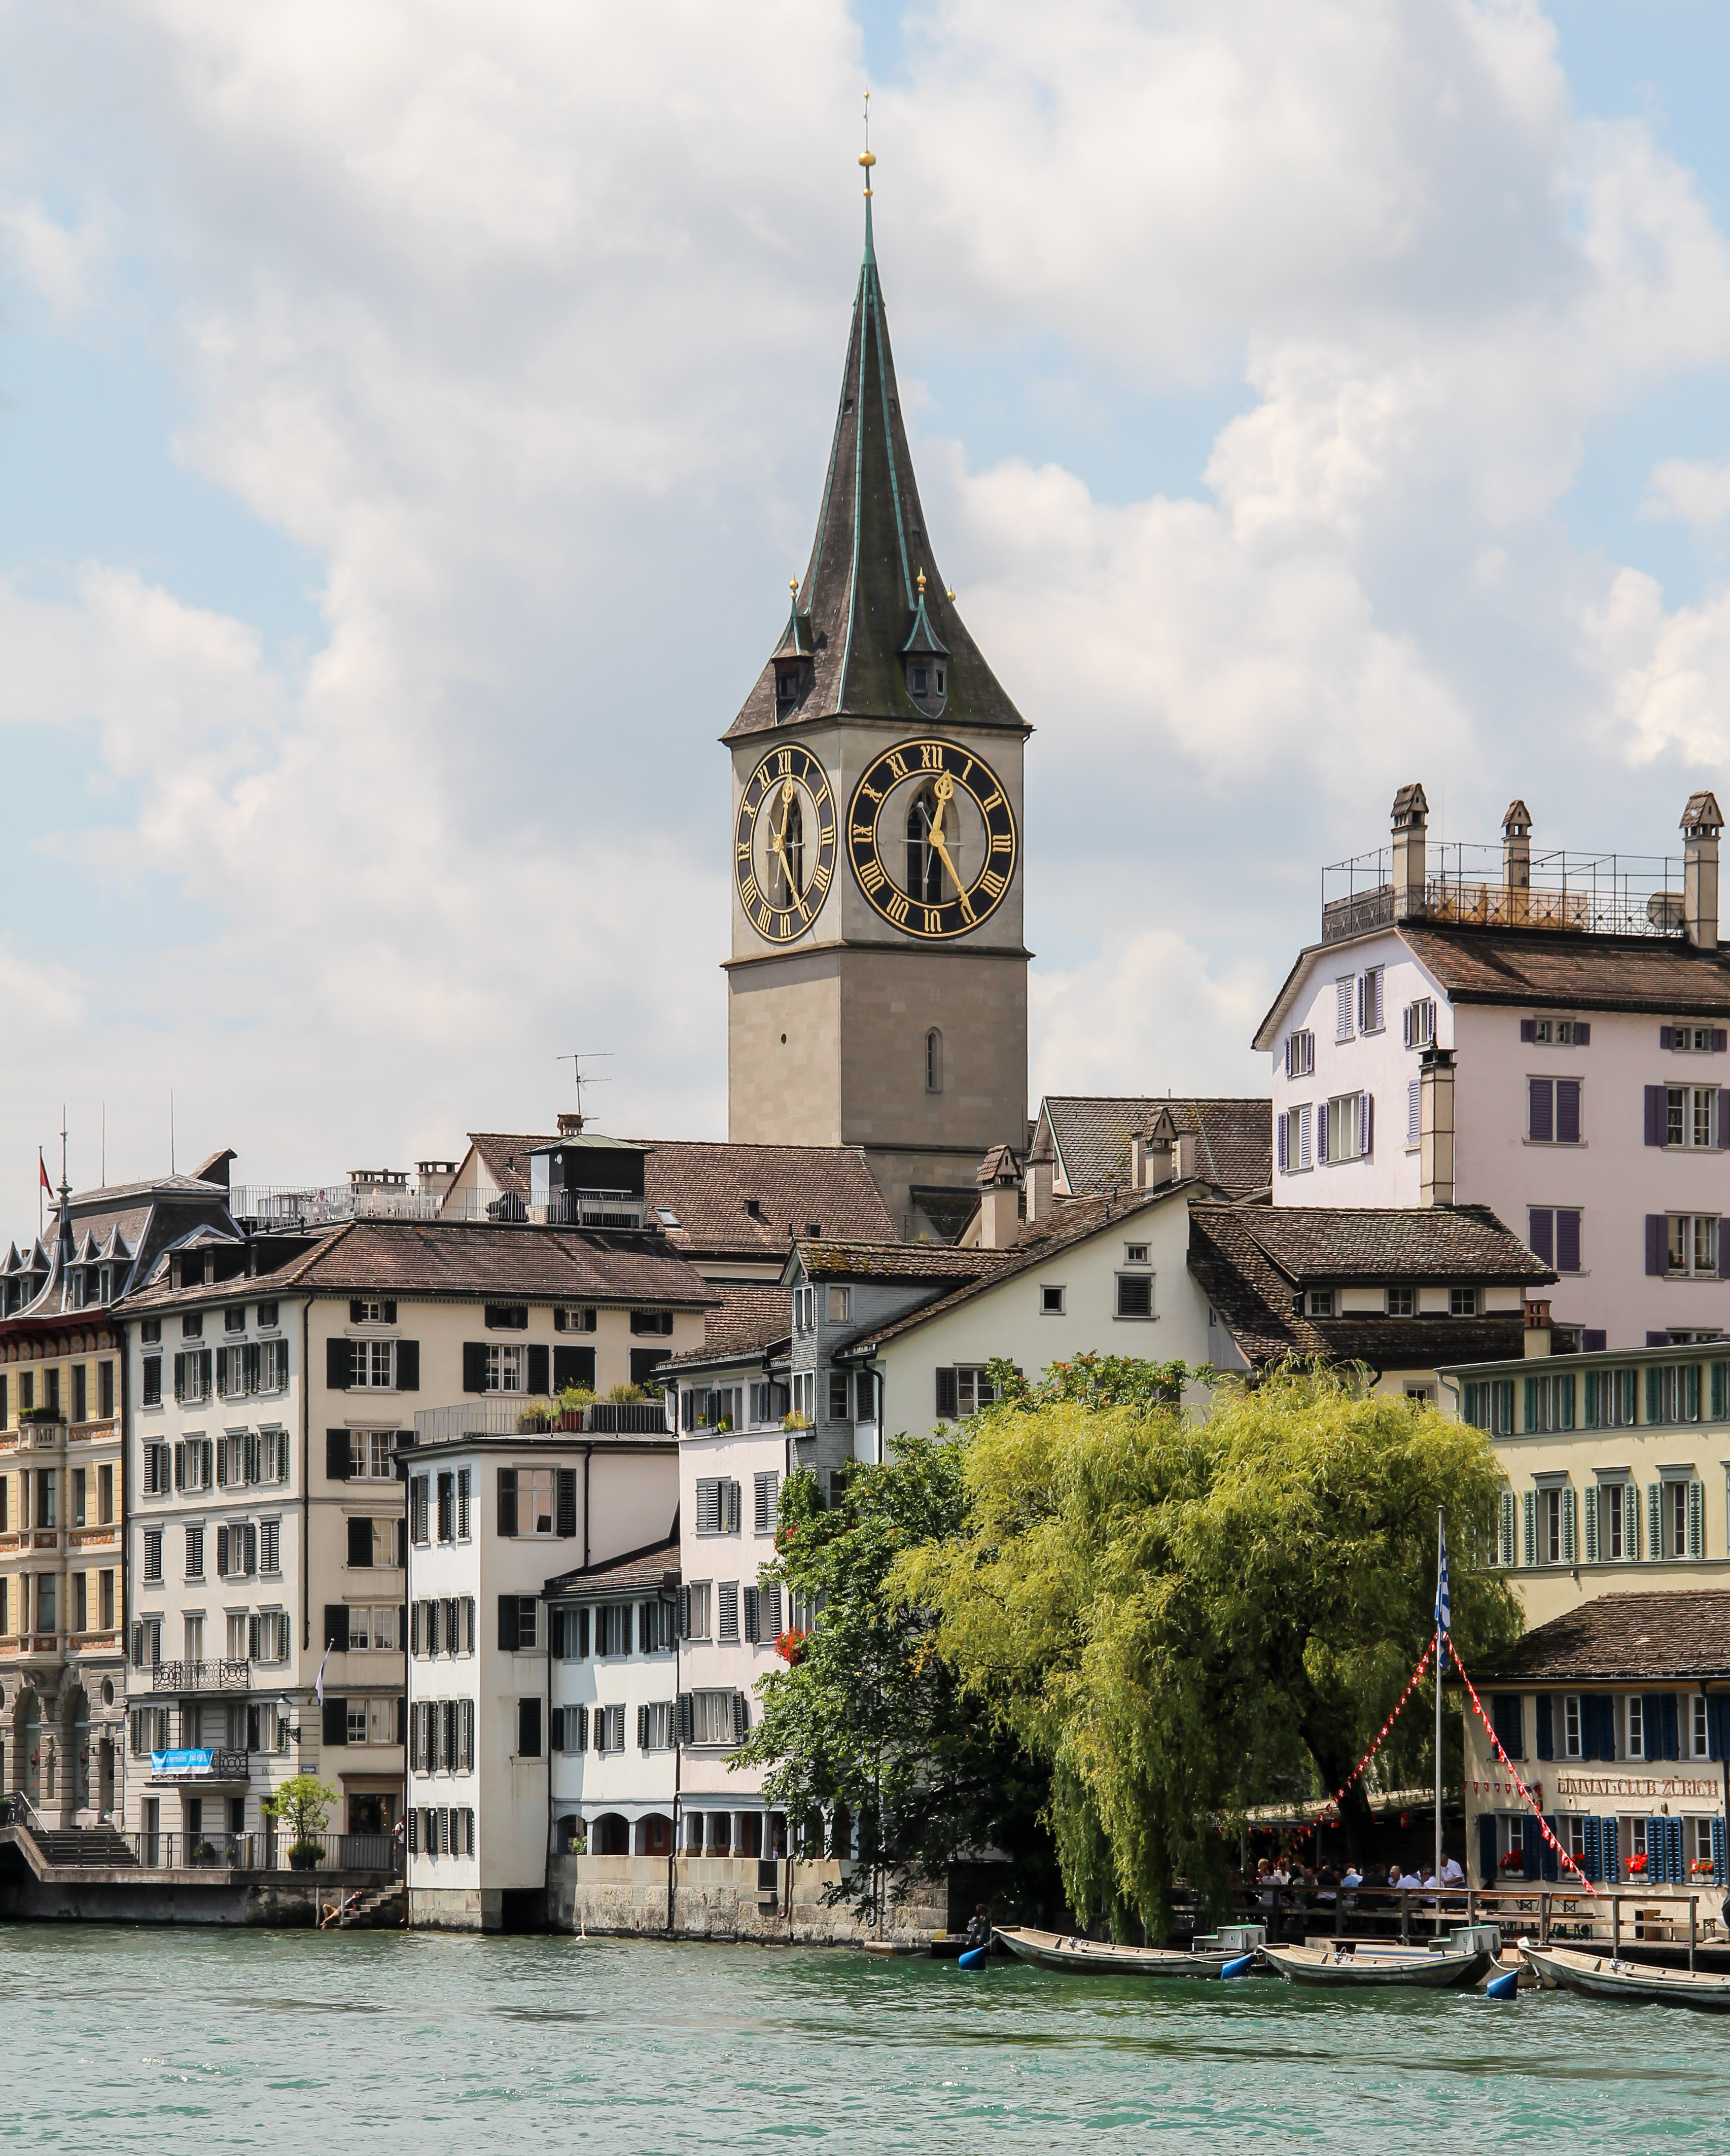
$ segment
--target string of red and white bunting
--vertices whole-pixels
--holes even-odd
[[[1569,1852],[1563,1847],[1520,1775],[1508,1758],[1449,1635],[1454,1662],[1479,1719],[1489,1738],[1496,1754],[1539,1825],[1543,1837],[1562,1862],[1579,1878],[1587,1894],[1595,1896],[1595,1890]]]
[[[1376,1755],[1425,1672],[1435,1648],[1435,1640],[1433,1635],[1399,1698],[1385,1721],[1377,1738],[1330,1800],[1337,1805]],[[1305,1831],[1312,1833],[1327,1817],[1325,1808],[1317,1815]]]

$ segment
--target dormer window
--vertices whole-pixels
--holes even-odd
[[[799,702],[802,687],[803,665],[797,661],[778,665],[776,671],[776,696],[778,720],[784,720]]]
[[[907,685],[911,696],[929,716],[937,716],[947,697],[947,660],[928,655],[908,658],[906,662]]]

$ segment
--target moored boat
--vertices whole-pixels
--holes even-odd
[[[1595,1954],[1575,1949],[1537,1946],[1523,1937],[1517,1943],[1526,1961],[1546,1988],[1565,1989],[1585,1996],[1686,2006],[1702,2010],[1730,2011],[1730,1974],[1637,1964],[1604,1953]]]
[[[1218,1979],[1227,1964],[1237,1962],[1262,1943],[1263,1928],[1255,1925],[1211,1937],[1191,1949],[1166,1949],[1099,1942],[1077,1935],[1055,1934],[1024,1927],[997,1927],[995,1933],[1020,1960],[1066,1974]]]
[[[1501,1938],[1495,1927],[1479,1926],[1463,1928],[1430,1944],[1407,1946],[1391,1943],[1342,1940],[1311,1941],[1301,1946],[1263,1945],[1262,1958],[1280,1976],[1294,1984],[1327,1989],[1454,1988],[1475,1984],[1497,1964]]]

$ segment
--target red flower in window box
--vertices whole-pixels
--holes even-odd
[[[1648,1855],[1643,1852],[1630,1856],[1628,1867],[1630,1876],[1637,1876],[1644,1873],[1647,1868]]]
[[[1522,1851],[1511,1849],[1501,1860],[1498,1868],[1499,1871],[1507,1872],[1523,1870],[1524,1858]]]
[[[795,1666],[802,1656],[809,1634],[805,1630],[789,1628],[783,1632],[776,1640],[776,1652],[791,1666]]]

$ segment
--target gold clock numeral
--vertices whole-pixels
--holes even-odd
[[[811,888],[820,896],[826,893],[831,880],[831,870],[828,862],[820,860],[814,871],[811,880]]]
[[[958,891],[957,902],[963,916],[968,926],[977,925],[978,917],[966,893]]]
[[[1013,841],[1011,837],[1005,834],[993,834],[990,850],[993,855],[1009,855],[1013,853]]]
[[[868,896],[873,897],[886,886],[888,880],[884,871],[875,860],[872,860],[867,862],[859,871],[860,880]]]
[[[941,920],[940,910],[926,907],[924,911],[924,932],[928,935],[935,935],[939,932]]]
[[[783,912],[776,916],[774,933],[777,940],[786,940],[790,932],[790,924],[793,917],[790,913]]]
[[[1004,796],[999,789],[993,793],[989,798],[981,802],[979,805],[983,813],[988,815],[993,810],[1004,804]]]
[[[921,768],[927,771],[943,769],[942,751],[941,745],[933,743],[921,744]]]
[[[897,780],[905,780],[909,775],[909,766],[898,752],[890,752],[885,759]]]
[[[829,788],[819,778],[817,788],[812,796],[814,803],[820,813],[830,798]]]
[[[807,902],[801,899],[795,911],[802,927],[809,927],[814,917]]]
[[[752,853],[752,844],[749,839],[740,840],[737,846],[737,858],[742,861],[750,861]]]
[[[888,917],[897,927],[906,926],[911,909],[909,900],[898,891],[889,902],[886,909]]]
[[[834,837],[834,825],[831,823],[821,823],[819,828],[819,839],[820,846],[828,847],[833,844]]]
[[[870,844],[873,839],[872,826],[853,824],[850,828],[850,842],[855,844]]]
[[[960,776],[961,783],[966,784],[974,765],[974,760],[969,757],[967,760],[965,767]]]
[[[883,793],[875,790],[862,783],[858,790],[860,798],[868,800],[875,804],[880,804],[885,797]]]
[[[1007,879],[993,871],[987,870],[981,877],[981,886],[993,901],[1000,899],[1007,887]]]
[[[779,775],[784,778],[792,774],[793,753],[791,750],[783,748],[777,755],[777,768]]]
[[[761,894],[753,873],[747,875],[741,887],[741,896],[747,916],[752,915],[758,902]]]
[[[758,895],[755,903],[755,910],[752,916],[753,924],[762,934],[770,934],[771,911],[767,901]]]

